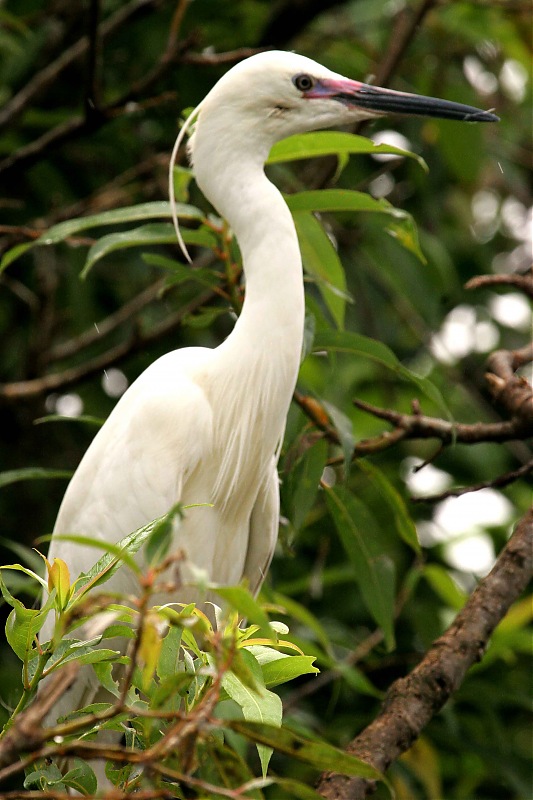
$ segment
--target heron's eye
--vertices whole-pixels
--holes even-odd
[[[307,74],[299,74],[292,79],[294,85],[299,91],[306,92],[313,88],[316,82],[314,78]]]

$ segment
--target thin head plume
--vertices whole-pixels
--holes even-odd
[[[195,107],[184,123],[177,137],[172,152],[169,167],[169,197],[173,223],[181,251],[188,262],[192,264],[192,260],[189,254],[180,231],[179,222],[176,209],[176,205],[173,174],[174,167],[178,152],[187,131],[192,123],[199,113],[202,103]]]

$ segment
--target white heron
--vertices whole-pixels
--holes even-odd
[[[266,178],[263,166],[274,143],[292,134],[345,124],[394,112],[462,120],[495,121],[495,115],[461,104],[371,86],[346,78],[296,54],[273,51],[253,56],[228,70],[200,104],[189,149],[197,185],[235,232],[242,254],[246,285],[243,309],[229,337],[215,349],[194,347],[172,351],[151,364],[123,395],[86,452],[67,489],[57,520],[48,557],[66,560],[73,577],[91,567],[96,558],[94,549],[55,538],[58,534],[77,533],[111,544],[169,510],[176,503],[209,505],[189,511],[178,529],[174,546],[219,584],[236,584],[246,577],[253,592],[257,592],[268,568],[276,542],[279,517],[277,459],[301,358],[304,320],[304,293],[300,252],[292,217],[278,189]],[[85,671],[55,711],[60,714],[89,701],[96,688],[95,678]],[[110,580],[109,589],[126,594],[137,592],[135,578],[123,569]],[[161,598],[167,602],[196,600],[195,587],[188,587],[177,597]]]

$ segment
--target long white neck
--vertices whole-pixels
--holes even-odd
[[[204,194],[231,226],[237,238],[242,254],[246,285],[243,309],[232,333],[217,350],[220,368],[216,383],[219,399],[228,411],[224,423],[220,425],[221,445],[227,452],[216,491],[225,502],[245,472],[251,470],[252,462],[259,463],[261,471],[267,469],[283,435],[286,417],[297,377],[302,348],[304,317],[304,296],[301,258],[294,223],[281,194],[265,176],[263,166],[267,154],[258,147],[253,147],[254,153],[237,151],[226,133],[214,148],[210,137],[202,138],[201,127],[194,136],[194,167],[197,182]],[[246,452],[251,452],[253,458],[247,464]],[[235,402],[233,414],[227,402]]]

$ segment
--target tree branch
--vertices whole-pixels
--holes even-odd
[[[13,401],[35,397],[54,391],[58,391],[100,372],[106,368],[121,361],[128,356],[142,349],[181,326],[184,318],[213,300],[217,296],[214,291],[208,290],[197,297],[160,323],[144,333],[137,332],[131,337],[104,352],[81,364],[61,372],[52,373],[33,379],[5,384],[0,384],[0,400]]]
[[[45,91],[59,76],[68,67],[86,53],[89,46],[89,36],[83,36],[74,44],[63,50],[59,56],[35,75],[31,79],[25,86],[6,103],[0,111],[0,127],[10,124],[22,113],[29,103]],[[159,0],[133,0],[129,4],[121,8],[101,25],[100,34],[103,39],[120,28],[137,14],[152,6],[156,6]]]
[[[503,550],[490,574],[482,580],[448,630],[432,646],[421,662],[409,675],[394,682],[390,688],[381,711],[377,718],[355,738],[347,748],[348,752],[364,760],[383,772],[403,753],[410,748],[425,727],[462,683],[469,668],[481,659],[492,632],[524,590],[531,577],[533,565],[533,509],[530,509],[518,523],[511,538]],[[375,789],[374,783],[365,779],[345,777],[328,771],[322,775],[317,789],[326,800],[361,800]]]

